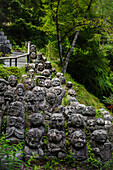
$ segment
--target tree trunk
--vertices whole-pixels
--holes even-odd
[[[77,31],[75,35],[70,49],[68,53],[66,58],[66,62],[63,68],[63,73],[66,73],[68,64],[69,62],[70,57],[72,53],[77,39],[79,34],[79,31]]]

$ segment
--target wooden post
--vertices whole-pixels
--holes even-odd
[[[10,66],[12,66],[12,59],[10,57]]]
[[[17,67],[17,58],[15,58],[15,67]]]

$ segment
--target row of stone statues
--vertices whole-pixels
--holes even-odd
[[[113,117],[105,110],[100,110],[104,118],[96,118],[96,112],[94,107],[81,104],[77,101],[75,91],[72,82],[67,82],[66,84],[63,74],[59,72],[57,73],[55,69],[53,69],[50,62],[45,59],[40,52],[37,57],[36,50],[34,44],[31,48],[30,59],[31,63],[25,65],[27,75],[22,75],[20,82],[17,81],[17,77],[13,75],[9,76],[8,82],[4,79],[0,79],[0,126],[1,128],[6,116],[6,127],[4,130],[6,134],[6,139],[10,140],[12,144],[13,143],[17,143],[21,141],[25,140],[25,148],[24,146],[25,158],[28,159],[32,155],[36,158],[43,157],[45,153],[51,158],[56,157],[60,158],[64,158],[67,153],[72,153],[74,158],[79,161],[85,161],[88,157],[88,152],[86,144],[88,139],[92,148],[92,152],[104,162],[109,161],[112,157],[112,123]],[[62,105],[64,97],[68,100],[69,105],[65,106]],[[44,70],[36,69],[43,65]],[[29,129],[28,130],[25,136],[25,128]],[[67,147],[66,143],[67,139],[69,143]],[[107,132],[111,135],[109,139]],[[45,136],[47,141],[45,143]],[[33,54],[36,57],[32,57]],[[48,64],[48,68],[46,64]]]

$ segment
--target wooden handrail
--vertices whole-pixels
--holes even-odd
[[[17,66],[17,59],[23,57],[27,56],[27,63],[29,63],[29,59],[30,51],[30,43],[32,42],[28,41],[28,53],[24,53],[19,55],[6,57],[0,57],[0,60],[10,59],[10,67],[12,64],[12,59],[15,59],[15,66]]]

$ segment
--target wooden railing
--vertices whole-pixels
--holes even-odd
[[[15,65],[17,68],[17,59],[23,57],[27,56],[27,63],[29,63],[29,59],[30,51],[30,40],[28,43],[28,53],[24,53],[19,55],[6,57],[0,57],[0,60],[4,60],[9,59],[10,61],[10,66],[12,66],[12,59],[15,59]]]

